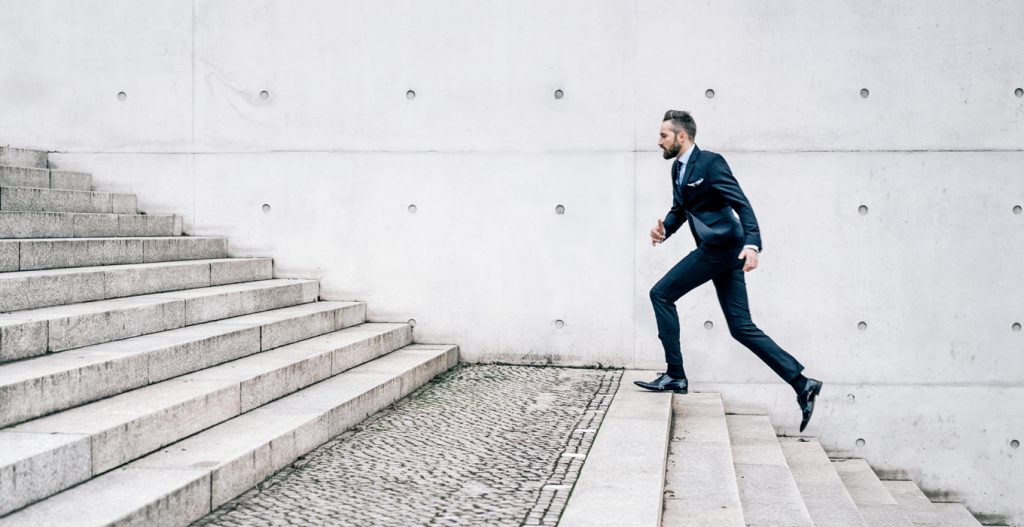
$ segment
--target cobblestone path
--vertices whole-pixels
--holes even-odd
[[[289,525],[372,526],[467,525],[555,525],[598,427],[621,379],[621,371],[494,365],[466,365],[446,373],[413,394],[324,445],[256,487],[192,525],[205,526],[266,526]]]

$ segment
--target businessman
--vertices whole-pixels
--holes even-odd
[[[755,214],[724,158],[717,153],[701,150],[695,145],[696,125],[691,115],[686,111],[669,110],[663,118],[658,143],[665,159],[674,159],[671,172],[673,203],[669,212],[649,233],[654,246],[667,241],[686,221],[698,247],[677,263],[650,291],[660,339],[664,348],[667,371],[651,382],[634,381],[638,386],[651,390],[687,393],[688,387],[680,346],[680,326],[675,302],[688,292],[709,280],[713,282],[731,334],[735,339],[753,352],[796,391],[798,404],[802,412],[801,433],[805,429],[813,413],[816,396],[820,393],[822,382],[803,376],[803,365],[767,336],[752,322],[749,310],[744,275],[757,267],[759,254],[763,247]]]

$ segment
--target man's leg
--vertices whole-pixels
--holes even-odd
[[[731,335],[754,353],[784,380],[791,385],[802,378],[801,373],[803,366],[793,357],[760,330],[752,321],[749,310],[742,260],[736,258],[739,250],[734,253],[725,253],[724,258],[731,256],[732,261],[726,261],[729,268],[723,271],[713,279],[719,301],[728,324]],[[798,391],[800,387],[794,386]]]
[[[681,372],[683,362],[680,346],[680,325],[675,302],[688,292],[711,279],[721,270],[721,264],[708,260],[706,250],[699,248],[690,253],[673,267],[650,291],[650,297],[655,313],[658,330],[658,336],[664,348],[666,361],[672,371],[676,365]]]

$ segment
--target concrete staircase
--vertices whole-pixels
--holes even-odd
[[[932,503],[913,481],[882,481],[863,459],[830,459],[820,443],[812,439],[779,437],[765,412],[737,405],[737,412],[727,412],[719,393],[692,393],[685,395],[645,392],[632,385],[632,380],[653,378],[657,373],[627,371],[598,433],[559,523],[560,527],[619,525],[659,527],[679,526],[724,527],[762,526],[769,527],[825,526],[832,527],[954,527],[982,525],[961,503]]]
[[[181,217],[144,215],[136,210],[136,196],[92,191],[91,175],[48,168],[46,152],[0,147],[0,525],[187,525],[358,422],[404,396],[458,362],[457,346],[413,344],[412,326],[402,323],[367,323],[364,303],[320,301],[317,280],[275,279],[269,258],[229,258],[224,238],[183,236]]]

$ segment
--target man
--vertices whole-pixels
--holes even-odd
[[[658,328],[658,334],[665,351],[667,371],[652,382],[634,381],[638,386],[651,390],[687,393],[688,387],[680,347],[680,327],[675,302],[689,291],[709,280],[713,282],[731,334],[735,339],[748,348],[794,388],[803,415],[800,430],[804,431],[812,415],[816,396],[820,393],[822,382],[802,376],[803,366],[754,325],[749,312],[744,274],[756,268],[762,246],[757,221],[751,206],[723,157],[716,153],[701,150],[695,146],[696,125],[691,115],[684,111],[669,110],[664,116],[658,143],[665,159],[675,159],[672,170],[673,205],[664,220],[660,219],[650,233],[652,244],[656,246],[671,237],[686,221],[698,247],[673,267],[650,291]]]

